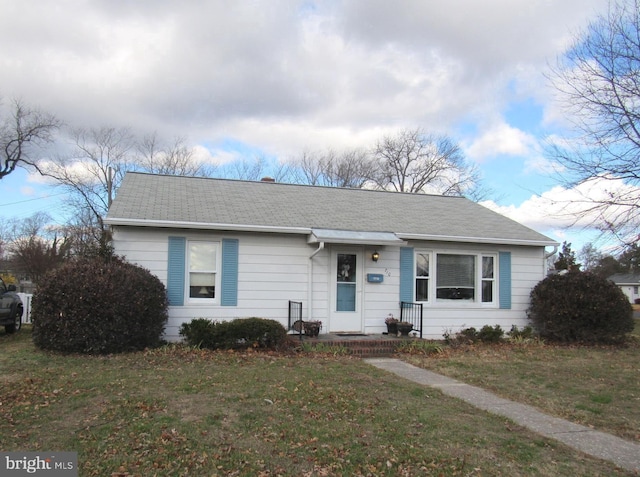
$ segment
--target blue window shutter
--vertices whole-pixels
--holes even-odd
[[[500,309],[511,309],[511,290],[512,286],[511,271],[511,252],[499,252],[499,305]]]
[[[185,269],[186,239],[183,237],[169,237],[168,242],[168,258],[167,281],[167,293],[169,304],[175,306],[180,306],[184,305],[185,281]]]
[[[400,247],[400,301],[409,302],[414,302],[413,292],[414,270],[414,249],[410,247]]]
[[[238,263],[239,241],[236,239],[223,239],[222,244],[222,251],[221,302],[221,306],[237,306],[238,294]]]

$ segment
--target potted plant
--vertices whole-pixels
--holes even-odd
[[[322,326],[322,322],[320,321],[304,321],[303,324],[305,334],[310,337],[317,337]]]
[[[397,328],[400,333],[401,336],[409,336],[409,334],[412,330],[413,328],[413,324],[408,322],[398,322],[397,324]]]
[[[398,333],[398,329],[397,327],[399,320],[394,317],[393,314],[389,314],[385,321],[389,335],[396,335],[396,337]]]

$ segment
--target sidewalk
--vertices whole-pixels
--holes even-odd
[[[417,383],[439,389],[445,394],[462,400],[474,406],[494,414],[508,418],[518,424],[546,437],[557,440],[588,455],[612,462],[619,467],[629,471],[640,473],[640,445],[627,441],[623,439],[557,418],[542,413],[530,406],[517,403],[504,399],[482,389],[414,366],[397,359],[385,358],[371,358],[364,361],[378,368],[394,373],[399,376]]]

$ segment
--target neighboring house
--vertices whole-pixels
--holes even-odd
[[[176,341],[180,325],[198,317],[221,320],[254,316],[278,320],[286,327],[289,301],[303,302],[302,319],[323,321],[322,332],[380,333],[386,330],[385,319],[390,313],[399,316],[400,302],[418,302],[424,305],[424,338],[441,338],[445,331],[499,324],[508,332],[512,325],[525,326],[530,290],[546,275],[546,247],[557,249],[557,242],[465,198],[285,184],[128,173],[104,221],[112,227],[115,252],[150,270],[166,284],[170,304],[166,338]]]
[[[615,274],[609,277],[609,280],[613,281],[624,293],[632,304],[635,303],[635,299],[640,299],[639,286],[640,288],[640,274],[625,274],[621,273],[619,274]]]

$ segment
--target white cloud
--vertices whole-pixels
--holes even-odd
[[[572,0],[557,4],[542,0],[506,0],[390,3],[382,0],[343,2],[275,1],[268,3],[240,1],[231,3],[184,1],[177,9],[169,1],[113,2],[50,2],[1,0],[0,46],[3,75],[0,86],[2,95],[18,95],[53,112],[73,125],[132,125],[135,129],[156,130],[169,136],[188,134],[211,141],[227,136],[258,145],[260,135],[242,125],[259,123],[290,132],[272,140],[271,149],[288,149],[292,134],[299,134],[299,123],[308,125],[304,135],[309,142],[338,140],[348,131],[364,136],[370,131],[416,125],[442,132],[466,115],[497,113],[505,103],[504,88],[517,78],[520,89],[538,87],[528,81],[565,42],[569,30],[583,23],[596,6],[606,5],[606,0]]]
[[[548,176],[560,173],[565,170],[562,165],[552,161],[548,158],[537,154],[526,158],[524,164],[524,174],[540,174]]]
[[[0,96],[21,98],[57,115],[73,127],[130,126],[137,132],[157,131],[160,138],[184,136],[197,146],[196,159],[205,163],[228,164],[245,151],[261,151],[282,161],[303,151],[371,146],[383,135],[404,127],[421,127],[430,132],[450,134],[466,127],[475,133],[462,141],[467,155],[481,165],[497,154],[515,157],[527,174],[548,173],[549,167],[539,150],[537,132],[506,122],[505,112],[511,102],[533,98],[543,109],[545,125],[556,124],[557,110],[548,103],[552,96],[542,74],[551,60],[567,46],[572,33],[609,4],[607,0],[489,0],[407,1],[365,0],[336,1],[290,0],[212,2],[185,0],[178,5],[167,0],[105,0],[79,1],[0,0]],[[236,150],[217,146],[228,141],[239,146]]]
[[[473,140],[465,149],[466,154],[472,159],[480,162],[487,157],[498,155],[505,155],[526,156],[532,154],[537,148],[537,140],[531,135],[517,128],[511,126],[503,122],[500,122],[485,130],[478,135]]]
[[[36,193],[35,189],[33,187],[29,186],[24,186],[20,188],[20,193],[25,196],[34,196]]]
[[[534,195],[518,205],[513,204],[505,206],[499,205],[492,201],[484,201],[482,205],[538,231],[556,233],[560,230],[571,228],[575,230],[586,229],[595,230],[594,224],[602,219],[601,213],[594,209],[594,203],[605,202],[611,199],[612,195],[624,198],[629,205],[623,205],[615,207],[609,207],[604,214],[604,218],[614,224],[624,213],[630,209],[640,195],[640,188],[630,185],[619,179],[602,178],[597,180],[583,183],[572,189],[567,189],[561,186],[557,186],[539,195]]]

